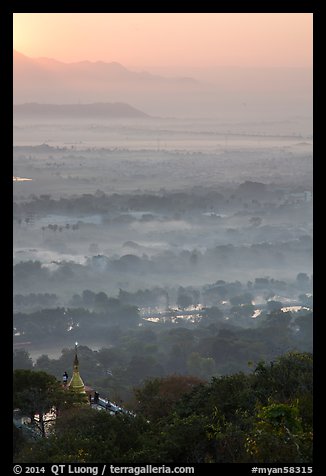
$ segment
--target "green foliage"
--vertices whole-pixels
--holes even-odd
[[[120,464],[131,463],[142,444],[142,436],[148,424],[143,418],[124,415],[112,416],[105,412],[99,412],[89,408],[80,408],[68,409],[58,417],[55,434],[45,440],[30,444],[24,448],[17,457],[17,461],[21,462],[38,463],[48,462],[55,463],[94,463],[109,462]]]
[[[307,353],[288,353],[267,364],[262,361],[248,374],[242,372],[227,376],[214,377],[208,382],[189,376],[174,375],[165,377],[147,379],[141,387],[134,388],[134,401],[129,401],[129,408],[133,410],[133,414],[112,415],[83,406],[63,405],[56,422],[54,431],[47,437],[33,442],[16,439],[16,461],[21,462],[37,463],[48,462],[56,463],[69,462],[88,463],[109,461],[114,464],[165,463],[169,464],[218,463],[312,463],[312,355]],[[44,402],[48,402],[48,390],[54,385],[55,379],[43,373],[22,370],[16,371],[15,398],[27,397],[23,391],[39,382]],[[103,352],[102,356],[104,360],[112,354]],[[186,334],[182,332],[177,338],[185,338]]]
[[[134,390],[136,403],[134,408],[136,412],[141,414],[152,421],[155,421],[164,417],[168,416],[182,396],[191,392],[195,386],[199,385],[202,381],[196,377],[172,375],[168,377],[162,378],[150,379],[146,381],[142,388],[137,388]]]
[[[161,425],[159,446],[160,452],[156,457],[157,462],[164,462],[172,464],[205,463],[209,455],[210,444],[207,438],[207,430],[210,419],[206,416],[201,416],[194,414],[188,416],[182,419],[178,414],[174,413],[165,421]]]
[[[209,427],[208,438],[214,442],[214,454],[212,458],[212,462],[221,463],[233,463],[248,462],[248,456],[245,447],[245,443],[246,433],[251,425],[252,417],[248,411],[246,410],[237,409],[235,413],[236,418],[232,421],[226,418],[224,414],[216,408],[215,408],[212,414],[212,422]]]
[[[263,362],[259,363],[255,371],[254,388],[262,404],[267,404],[270,397],[281,402],[286,402],[290,399],[296,398],[300,396],[312,395],[313,383],[313,364],[312,355],[308,353],[303,353],[291,352],[279,358],[267,365]]]
[[[267,406],[263,406],[258,412],[253,429],[246,442],[246,449],[252,456],[254,461],[258,463],[304,463],[311,460],[311,454],[312,432],[304,432],[297,403],[288,404],[282,403],[272,403]]]
[[[60,410],[82,402],[81,398],[73,392],[64,389],[54,376],[42,371],[35,371],[18,369],[13,372],[13,407],[20,409],[23,414],[29,416],[31,420],[31,424],[38,426],[42,436],[45,437],[46,433],[46,428],[45,415],[53,410]],[[38,416],[38,424],[35,419],[36,413]]]
[[[45,410],[49,409],[51,397],[54,403],[54,401],[59,390],[59,384],[55,377],[42,371],[35,371],[18,369],[13,372],[13,399],[14,407],[18,407],[22,410],[26,409],[21,407],[33,405],[31,406],[37,407],[37,403],[33,403],[32,399],[27,402],[25,397],[27,392],[38,394],[42,400],[41,407]]]

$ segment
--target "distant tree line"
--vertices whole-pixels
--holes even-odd
[[[132,386],[141,385],[146,377],[162,377],[174,373],[206,379],[219,375],[224,375],[240,371],[248,373],[254,363],[263,360],[273,360],[276,356],[289,351],[312,351],[313,341],[313,316],[311,311],[303,311],[295,313],[283,312],[278,309],[261,314],[258,319],[249,318],[251,326],[241,324],[244,317],[240,310],[247,309],[248,304],[231,307],[234,316],[226,320],[222,311],[215,306],[200,311],[203,317],[196,323],[183,320],[176,321],[166,320],[154,323],[141,320],[136,308],[119,304],[118,299],[116,310],[104,312],[96,312],[80,308],[72,309],[61,308],[39,311],[28,314],[17,313],[14,317],[15,332],[19,329],[21,333],[20,339],[22,343],[29,340],[33,343],[31,348],[37,348],[67,346],[59,359],[49,358],[47,354],[42,355],[33,363],[27,351],[23,348],[14,350],[13,367],[48,371],[59,378],[67,368],[71,368],[73,357],[71,342],[77,341],[83,343],[96,342],[103,347],[98,350],[93,350],[82,344],[80,348],[80,358],[83,376],[90,385],[96,385],[105,394],[114,391],[118,399],[129,398]]]
[[[84,194],[67,198],[63,197],[55,199],[49,195],[31,196],[29,201],[21,202],[14,202],[13,211],[16,218],[20,217],[24,215],[37,214],[44,212],[49,213],[62,213],[66,214],[83,213],[87,214],[115,212],[142,211],[146,210],[154,212],[167,212],[172,210],[175,212],[183,212],[186,210],[208,210],[212,207],[225,202],[223,195],[219,191],[213,191],[202,193],[197,191],[183,192],[163,192],[151,194],[116,194],[108,195],[100,191],[94,194]]]

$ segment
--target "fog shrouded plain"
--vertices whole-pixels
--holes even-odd
[[[71,348],[76,338],[82,345],[95,350],[113,346],[117,335],[144,329],[158,334],[180,328],[192,331],[214,325],[217,333],[222,329],[258,331],[276,310],[291,316],[286,332],[291,332],[284,347],[279,342],[266,353],[269,357],[290,349],[311,350],[309,314],[312,308],[312,127],[309,108],[303,103],[295,104],[296,88],[280,108],[270,98],[271,110],[263,114],[262,91],[258,92],[256,109],[244,101],[228,109],[208,107],[213,90],[206,94],[196,82],[187,85],[189,89],[180,99],[178,115],[177,89],[169,83],[168,89],[160,83],[166,99],[160,98],[147,109],[145,100],[141,108],[141,94],[124,94],[121,88],[114,108],[107,99],[92,98],[80,102],[76,99],[24,96],[14,107],[14,184],[14,244],[14,349],[26,349],[35,360],[42,354],[58,357],[64,347]],[[194,348],[202,357],[215,359],[215,367],[200,376],[207,378],[215,373],[238,370],[237,364],[221,367],[216,356]],[[190,373],[172,358],[163,371],[150,368],[144,377],[172,372]],[[265,358],[263,347],[254,350],[254,359]],[[148,97],[158,93],[153,85]],[[300,327],[300,315],[305,323]]]

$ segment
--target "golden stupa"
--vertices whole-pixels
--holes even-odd
[[[77,342],[75,345],[75,356],[73,366],[73,374],[71,379],[68,385],[69,389],[78,393],[82,394],[86,396],[86,392],[84,383],[80,375],[79,370],[79,363],[77,353]]]

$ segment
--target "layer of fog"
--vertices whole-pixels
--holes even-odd
[[[168,289],[173,299],[179,286],[192,286],[199,290],[220,280],[245,283],[266,277],[291,283],[300,272],[312,276],[312,132],[309,118],[294,117],[278,122],[224,122],[219,120],[179,119],[163,119],[98,121],[44,120],[14,118],[14,157],[13,172],[16,177],[32,179],[28,181],[14,181],[14,223],[13,227],[14,265],[14,294],[56,293],[58,299],[53,306],[69,306],[73,296],[87,290],[104,293],[116,299],[121,289],[132,293],[157,286]],[[296,305],[299,293],[294,294],[288,286],[279,298]],[[28,265],[29,261],[41,263],[41,269]],[[31,308],[20,306],[19,312],[30,312]],[[84,343],[95,349],[96,341]]]

